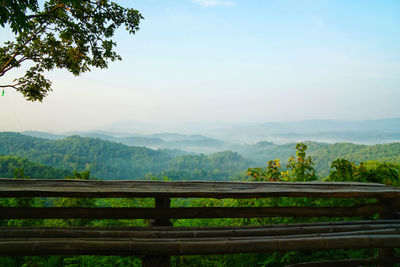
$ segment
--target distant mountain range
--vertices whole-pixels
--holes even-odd
[[[146,135],[140,135],[138,134],[129,136],[129,134],[114,133],[101,131],[79,132],[75,132],[63,134],[54,134],[36,131],[24,131],[23,134],[41,138],[49,139],[53,140],[62,139],[72,135],[77,135],[84,137],[98,138],[104,140],[115,142],[130,146],[141,146],[153,149],[177,149],[197,153],[205,153],[207,154],[225,150],[226,147],[224,142],[200,135],[187,135],[175,133],[162,133]]]
[[[303,141],[312,141],[329,143],[344,142],[349,142],[361,144],[376,144],[396,142],[400,141],[400,118],[358,121],[312,120],[280,122],[255,123],[251,124],[185,123],[170,125],[165,123],[160,125],[129,120],[121,121],[105,126],[97,130],[86,132],[71,132],[60,134],[28,131],[23,134],[50,139],[58,139],[73,135],[97,138],[121,143],[132,146],[145,146],[151,148],[181,149],[189,152],[208,153],[229,149],[236,144],[252,144],[262,141],[266,141],[281,144]]]
[[[316,120],[310,120],[287,122],[276,122],[256,124],[236,125],[227,128],[213,129],[204,134],[211,137],[227,141],[243,143],[263,141],[271,141],[277,143],[284,143],[308,140],[331,143],[338,142],[351,142],[369,144],[394,142],[400,140],[400,118],[389,119],[356,121]]]

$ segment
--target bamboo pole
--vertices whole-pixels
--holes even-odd
[[[369,216],[387,211],[387,207],[380,204],[371,204],[367,205],[348,207],[258,207],[254,208],[250,207],[209,207],[187,208],[167,208],[163,207],[149,208],[87,208],[65,207],[30,208],[16,207],[0,207],[0,219],[45,219],[49,218],[70,219],[76,218],[93,219],[150,219],[165,220],[166,223],[168,219],[211,218],[246,218],[269,217],[344,217]]]
[[[384,264],[389,264],[400,263],[400,257],[395,257],[391,258],[379,258],[373,259],[375,258],[363,259],[357,259],[335,260],[324,261],[314,262],[309,262],[301,263],[286,265],[286,267],[311,267],[315,266],[334,267],[340,266],[341,267],[345,266],[346,267],[363,266],[367,265]]]
[[[177,228],[168,230],[128,230],[130,229],[120,230],[103,229],[99,230],[89,228],[83,229],[55,228],[30,228],[8,227],[0,228],[0,238],[77,238],[81,237],[90,238],[158,238],[196,238],[219,237],[257,237],[270,238],[298,235],[311,235],[309,234],[320,235],[327,234],[327,235],[365,234],[372,233],[370,234],[386,233],[390,232],[394,233],[400,231],[400,224],[391,224],[349,225],[327,226],[310,226],[271,228],[267,227],[263,228],[259,228],[239,229],[241,228],[227,229],[205,230],[200,227],[194,230],[186,230]]]
[[[162,241],[147,241],[131,239],[123,239],[99,240],[95,238],[91,239],[72,239],[58,238],[40,240],[36,239],[6,240],[0,240],[0,255],[7,256],[32,255],[150,255],[158,256],[185,255],[222,254],[243,253],[262,253],[267,252],[299,250],[304,251],[310,251],[330,249],[352,249],[375,248],[379,247],[386,248],[393,248],[400,247],[400,235],[392,235],[354,235],[322,237],[285,238],[279,239],[258,239],[250,238],[242,240],[231,240],[228,238],[224,238],[205,241],[194,239],[179,240],[175,239],[165,239]]]
[[[319,237],[332,237],[365,235],[400,235],[400,228],[390,228],[388,229],[369,230],[340,232],[330,233],[320,233],[304,234],[265,236],[261,235],[257,236],[232,236],[234,237],[227,236],[217,237],[213,236],[201,237],[185,237],[181,236],[171,237],[160,237],[156,236],[150,237],[137,236],[133,237],[120,237],[112,236],[112,237],[100,235],[101,236],[89,236],[83,235],[76,237],[66,236],[60,237],[56,236],[48,237],[10,237],[3,240],[8,242],[15,241],[32,240],[45,241],[49,241],[57,239],[63,239],[63,238],[72,240],[75,239],[91,241],[95,240],[98,241],[131,240],[138,242],[162,242],[166,241],[171,242],[185,242],[189,241],[198,242],[198,241],[205,242],[213,242],[227,240],[232,241],[255,240],[265,240],[269,239],[274,240],[291,238],[292,239]]]

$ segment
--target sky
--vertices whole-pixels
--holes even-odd
[[[123,120],[169,124],[206,122],[221,123],[245,123],[315,119],[360,120],[400,117],[400,1],[395,0],[156,0],[116,1],[123,6],[138,9],[145,18],[141,23],[139,31],[134,35],[130,35],[122,29],[116,33],[117,50],[124,60],[111,63],[106,70],[94,69],[77,77],[63,70],[55,70],[46,75],[53,81],[53,91],[41,102],[29,103],[18,93],[10,89],[5,89],[5,95],[0,97],[0,131],[15,131],[34,130],[55,132],[99,129],[109,124]],[[0,41],[12,40],[14,36],[6,29],[0,28]],[[22,74],[22,70],[15,70],[0,80],[2,84]]]

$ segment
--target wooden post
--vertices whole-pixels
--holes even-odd
[[[155,208],[170,208],[170,204],[171,202],[170,198],[155,198]],[[153,226],[172,226],[170,219],[156,219],[150,224]]]
[[[155,266],[164,267],[170,267],[171,265],[170,260],[170,256],[144,256],[142,259],[142,267],[151,267]],[[169,208],[170,206],[170,202],[171,202],[170,198],[162,197],[156,197],[155,200],[155,208]],[[172,226],[171,220],[167,219],[156,219],[151,221],[151,226]]]
[[[379,219],[395,219],[396,217],[396,212],[399,207],[400,202],[400,198],[381,198],[383,199],[379,199],[379,203],[383,205],[385,208],[385,212],[379,214]],[[379,251],[379,257],[384,259],[385,258],[393,258],[395,255],[394,248],[380,248]],[[381,267],[394,267],[393,263],[388,263],[384,264],[379,264],[376,266]]]

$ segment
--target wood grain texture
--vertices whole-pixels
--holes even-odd
[[[295,183],[267,182],[209,182],[193,181],[189,182],[151,181],[129,181],[125,180],[113,181],[62,180],[26,179],[0,179],[0,197],[77,197],[100,198],[139,197],[157,197],[176,198],[180,197],[207,198],[251,198],[274,197],[284,196],[289,197],[315,197],[328,198],[332,197],[343,198],[400,198],[400,189],[379,184],[361,183],[330,183],[326,182],[322,183],[318,182]]]

